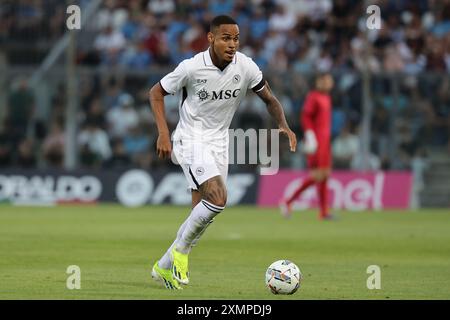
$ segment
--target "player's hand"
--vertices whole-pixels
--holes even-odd
[[[318,145],[317,140],[313,131],[311,130],[307,130],[305,133],[305,137],[304,141],[303,150],[306,154],[313,154],[316,152]]]
[[[280,133],[284,134],[288,137],[289,141],[290,149],[291,152],[295,152],[296,150],[297,143],[297,139],[295,134],[291,129],[287,128],[279,128],[280,132]]]
[[[172,147],[169,134],[161,134],[158,136],[157,143],[157,151],[158,157],[163,159],[170,158],[172,149]]]

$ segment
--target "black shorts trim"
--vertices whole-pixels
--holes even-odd
[[[194,176],[192,172],[190,166],[189,168],[189,173],[193,181],[197,188],[198,190],[200,186]]]

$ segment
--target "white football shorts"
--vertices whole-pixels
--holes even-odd
[[[189,188],[193,190],[198,190],[200,185],[211,178],[220,175],[225,183],[226,183],[228,172],[228,145],[224,148],[220,149],[215,148],[205,142],[198,142],[190,140],[173,140],[173,154],[181,167],[188,182]]]

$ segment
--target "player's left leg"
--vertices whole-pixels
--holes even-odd
[[[229,163],[228,154],[228,149],[226,148],[221,152],[213,152],[212,154],[215,160],[216,165],[220,173],[220,175],[224,184],[225,188],[228,174],[228,167]],[[191,244],[191,249],[196,246],[203,234],[209,226],[214,220],[213,218],[198,234]],[[192,195],[193,206],[197,204],[202,200],[202,194],[198,191],[194,191]]]
[[[198,241],[201,236],[212,222],[215,216],[221,212],[224,208],[226,203],[226,188],[221,176],[217,175],[203,182],[199,187],[199,189],[202,199],[194,208],[188,220],[181,236],[177,241],[172,250],[173,264],[173,275],[180,283],[185,284],[189,283],[188,260],[188,255],[194,242]]]
[[[177,240],[171,252],[173,264],[173,275],[180,283],[185,284],[189,283],[188,276],[188,256],[193,246],[197,243],[204,232],[213,221],[215,216],[224,209],[226,201],[226,189],[225,185],[226,173],[223,169],[222,160],[227,160],[227,156],[219,157],[206,145],[194,145],[191,162],[183,166],[183,170],[192,188],[199,192],[193,193],[193,205],[195,205],[181,235]]]
[[[315,177],[319,202],[319,219],[325,219],[329,218],[328,195],[327,183],[331,172],[331,168],[321,168],[313,170],[313,176]]]
[[[187,222],[191,216],[191,214],[190,214],[183,223],[178,230],[176,238],[172,244],[166,252],[161,258],[158,262],[158,266],[161,268],[166,269],[172,269],[173,264],[172,255],[172,250],[175,245],[180,238],[183,233],[186,226]],[[192,203],[192,210],[201,200],[201,195],[199,191],[194,189],[191,189]]]
[[[331,219],[334,217],[329,214],[328,197],[328,190],[327,186],[329,177],[331,173],[332,162],[331,155],[331,149],[329,144],[325,144],[321,145],[319,143],[319,147],[317,153],[317,166],[315,170],[313,170],[313,175],[315,178],[317,186],[317,191],[319,203],[319,219],[323,220],[326,219]]]

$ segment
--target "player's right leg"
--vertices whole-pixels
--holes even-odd
[[[287,198],[284,198],[280,201],[279,206],[281,214],[286,218],[290,218],[292,214],[292,205],[295,200],[308,188],[313,184],[315,183],[315,179],[311,176],[307,176],[303,181],[301,185],[297,188],[291,196]]]
[[[307,160],[307,165],[310,170],[310,174],[304,179],[302,183],[293,193],[290,197],[284,198],[284,197],[280,200],[279,205],[280,213],[286,218],[290,218],[292,214],[292,205],[295,200],[298,199],[303,192],[316,182],[316,177],[314,173],[314,169],[316,168],[318,160],[317,154],[311,154],[313,155],[308,155]]]

